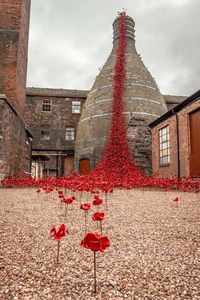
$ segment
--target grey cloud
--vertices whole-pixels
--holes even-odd
[[[200,38],[198,23],[198,12],[200,8],[199,0],[170,0],[166,1],[154,0],[149,1],[145,0],[98,0],[61,0],[57,1],[53,0],[32,0],[32,4],[29,51],[28,86],[54,87],[84,89],[90,89],[100,68],[104,63],[112,48],[112,23],[117,14],[126,4],[127,12],[136,21],[136,45],[138,52],[142,54],[143,61],[155,78],[161,91],[166,94],[173,94],[188,95],[200,88],[198,79],[200,62],[199,54],[200,46],[198,42]]]

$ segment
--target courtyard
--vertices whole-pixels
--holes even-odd
[[[199,194],[175,191],[144,190],[140,189],[124,190],[114,189],[113,193],[109,194],[106,208],[104,195],[100,195],[104,201],[98,210],[105,213],[105,218],[102,222],[103,232],[110,239],[110,247],[106,248],[104,253],[97,252],[97,293],[93,294],[93,252],[80,246],[85,234],[84,212],[80,208],[80,203],[92,203],[93,195],[86,193],[82,195],[68,191],[68,196],[74,195],[76,199],[73,204],[69,206],[66,223],[69,233],[61,239],[59,264],[56,263],[57,243],[50,235],[50,230],[55,225],[57,229],[64,221],[65,209],[55,190],[50,194],[41,193],[37,194],[34,188],[17,189],[3,188],[0,193],[0,299],[4,300],[77,299],[116,299],[173,300],[200,299],[199,284],[200,274],[199,270],[200,248],[200,217]],[[87,217],[87,231],[99,231],[98,224],[92,220],[92,214],[97,210],[93,205]],[[176,197],[180,197],[178,203],[173,201]]]

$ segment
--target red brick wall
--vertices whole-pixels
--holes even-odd
[[[165,120],[156,126],[152,129],[152,159],[153,175],[161,177],[169,177],[178,175],[178,168],[177,149],[177,145],[176,122],[176,116],[172,116],[166,120]],[[197,99],[196,101],[187,106],[183,109],[177,113],[178,117],[179,129],[179,142],[180,152],[179,150],[180,158],[180,176],[189,176],[189,166],[190,144],[190,133],[189,114],[193,111],[200,107],[200,99]],[[159,166],[159,129],[169,124],[170,140],[170,164],[167,166]]]
[[[6,30],[12,30],[16,31],[20,29],[20,24],[21,8],[21,4],[22,0],[1,0],[0,3],[0,26],[1,30],[2,28]]]
[[[29,30],[30,8],[30,6],[31,0],[24,0],[22,1],[21,10],[21,16],[20,29],[19,44],[18,51],[17,68],[16,89],[17,98],[18,104],[18,108],[22,111],[24,112],[25,107],[26,95],[26,89],[27,67],[28,45]]]
[[[190,132],[189,115],[191,112],[199,108],[200,108],[200,99],[199,99],[186,107],[181,111],[180,111],[178,115],[179,117],[180,139],[180,159],[181,171],[181,175],[189,175],[189,170],[190,164],[189,166],[190,146]],[[200,138],[200,133],[199,134],[196,138]]]
[[[1,0],[0,3],[0,94],[5,94],[9,100],[22,115],[24,113],[25,105],[25,92],[26,78],[27,62],[28,40],[29,20],[30,8],[30,4],[31,0]]]

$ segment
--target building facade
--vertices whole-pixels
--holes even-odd
[[[32,136],[27,127],[25,121],[26,82],[27,64],[28,35],[29,31],[30,0],[18,0],[14,1],[4,0],[0,2],[0,178],[7,176],[16,174],[20,172],[30,173],[30,166],[31,146]]]
[[[82,108],[86,98],[88,91],[80,90],[48,89],[36,88],[27,88],[26,115],[26,121],[30,130],[33,134],[32,153],[32,174],[38,176],[51,176],[70,175],[74,170],[74,153],[76,134],[78,122],[81,114]]]
[[[200,176],[200,103],[200,90],[199,90],[163,115],[150,124],[152,132],[152,161],[153,175],[162,177],[183,176]]]
[[[85,107],[85,102],[89,91],[85,90],[47,89],[49,88],[26,88],[26,121],[28,129],[33,134],[32,149],[32,174],[38,177],[68,175],[74,172],[74,167],[75,145],[77,130],[83,108]],[[142,118],[137,119],[135,118],[129,124],[129,131],[127,131],[127,137],[128,141],[132,139],[134,131],[138,130],[138,138],[135,152],[139,148],[141,153],[144,150],[144,156],[146,150],[142,149],[144,134],[140,135],[140,133],[143,129],[144,121]],[[182,101],[184,97],[162,95],[168,108],[176,105]],[[151,139],[149,139],[149,149],[151,149]],[[86,139],[86,143],[90,144],[90,141]]]
[[[30,10],[31,0],[2,0],[0,4],[0,178],[15,175],[20,172],[35,175],[39,177],[46,176],[56,176],[72,174],[74,170],[83,173],[93,169],[100,160],[105,147],[110,124],[111,110],[113,91],[113,78],[119,34],[119,23],[118,17],[113,24],[113,48],[109,57],[96,79],[90,91],[41,88],[26,88],[28,41]],[[161,94],[154,79],[143,63],[135,47],[135,24],[132,18],[126,16],[127,25],[126,38],[127,45],[126,54],[126,74],[124,92],[127,138],[130,151],[136,164],[147,174],[151,174],[152,163],[151,158],[151,132],[148,124],[164,114],[182,101],[186,97],[165,95]],[[153,162],[154,173],[160,170]]]

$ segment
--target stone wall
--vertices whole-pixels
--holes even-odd
[[[132,117],[129,123],[127,130],[127,139],[130,153],[131,153],[134,161],[137,166],[140,167],[143,172],[147,175],[151,175],[152,171],[151,147],[151,131],[149,127],[148,126],[148,120],[144,118],[138,117],[134,116],[136,117]]]
[[[25,173],[25,172],[29,173],[30,169],[30,162],[31,146],[30,133],[27,132],[24,121],[21,118],[12,107],[7,100],[1,97],[0,100],[0,161],[0,177],[1,179],[7,176],[11,176],[20,173]]]
[[[74,136],[76,139],[76,132],[80,116],[80,113],[72,113],[72,101],[78,101],[81,103],[81,107],[83,106],[87,95],[87,91],[68,90],[56,89],[43,89],[27,88],[26,119],[28,126],[33,135],[33,150],[34,156],[39,158],[39,156],[44,158],[44,169],[53,171],[50,173],[60,175],[65,174],[65,159],[74,155],[75,139],[72,141],[66,141],[66,128],[74,128]],[[45,112],[42,110],[43,100],[50,100],[52,104],[51,112]],[[42,140],[41,131],[45,130],[49,131],[49,140]],[[50,159],[45,161],[46,158]]]

